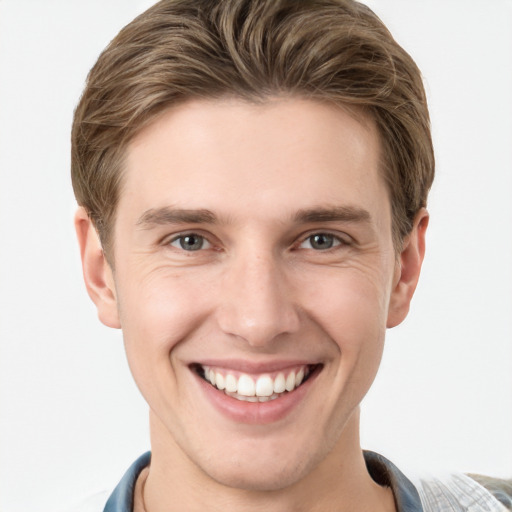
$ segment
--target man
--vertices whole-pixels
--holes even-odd
[[[418,489],[389,461],[361,450],[359,439],[359,405],[378,371],[386,329],[403,322],[418,280],[425,251],[426,199],[435,172],[428,113],[419,69],[368,7],[349,0],[163,1],[137,18],[114,39],[93,68],[75,114],[73,129],[72,176],[79,209],[75,217],[86,285],[103,324],[122,329],[130,368],[150,410],[151,452],[135,462],[107,502],[104,511],[241,510],[369,510],[376,511],[449,510],[456,499],[460,509],[503,510],[498,501],[470,478],[460,476],[455,490],[435,482]]]

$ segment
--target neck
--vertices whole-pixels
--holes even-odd
[[[140,478],[145,481],[144,488],[145,512],[165,512],[186,510],[192,512],[208,510],[214,512],[250,512],[264,510],[271,512],[289,510],[309,512],[335,510],[342,512],[369,510],[377,512],[395,512],[394,500],[390,489],[381,487],[374,482],[368,474],[359,442],[359,415],[358,410],[349,420],[335,448],[305,476],[294,482],[281,488],[249,490],[217,481],[201,469],[187,456],[170,436],[159,420],[152,415],[151,420],[152,459],[149,471]],[[142,482],[138,482],[138,489],[142,488]]]

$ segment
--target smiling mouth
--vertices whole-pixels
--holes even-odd
[[[277,399],[293,391],[304,384],[314,374],[320,371],[322,364],[302,365],[285,370],[271,373],[264,373],[256,376],[224,369],[215,368],[195,363],[192,368],[199,376],[213,387],[227,395],[237,400],[251,402],[265,402]]]

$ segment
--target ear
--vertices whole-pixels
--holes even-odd
[[[406,238],[397,263],[389,306],[387,322],[387,327],[390,328],[397,326],[405,319],[409,311],[410,304],[419,279],[422,264],[425,252],[425,236],[429,218],[427,210],[423,207],[415,217],[412,231]]]
[[[89,295],[97,307],[99,320],[108,327],[117,328],[121,327],[119,318],[114,281],[112,270],[106,259],[96,230],[91,220],[87,214],[84,208],[80,207],[76,212],[74,221],[77,236],[80,248],[84,281]]]

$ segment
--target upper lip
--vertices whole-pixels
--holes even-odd
[[[250,374],[257,374],[280,371],[299,366],[320,364],[318,360],[292,359],[283,360],[261,361],[257,362],[240,359],[203,359],[192,364],[242,372]]]

